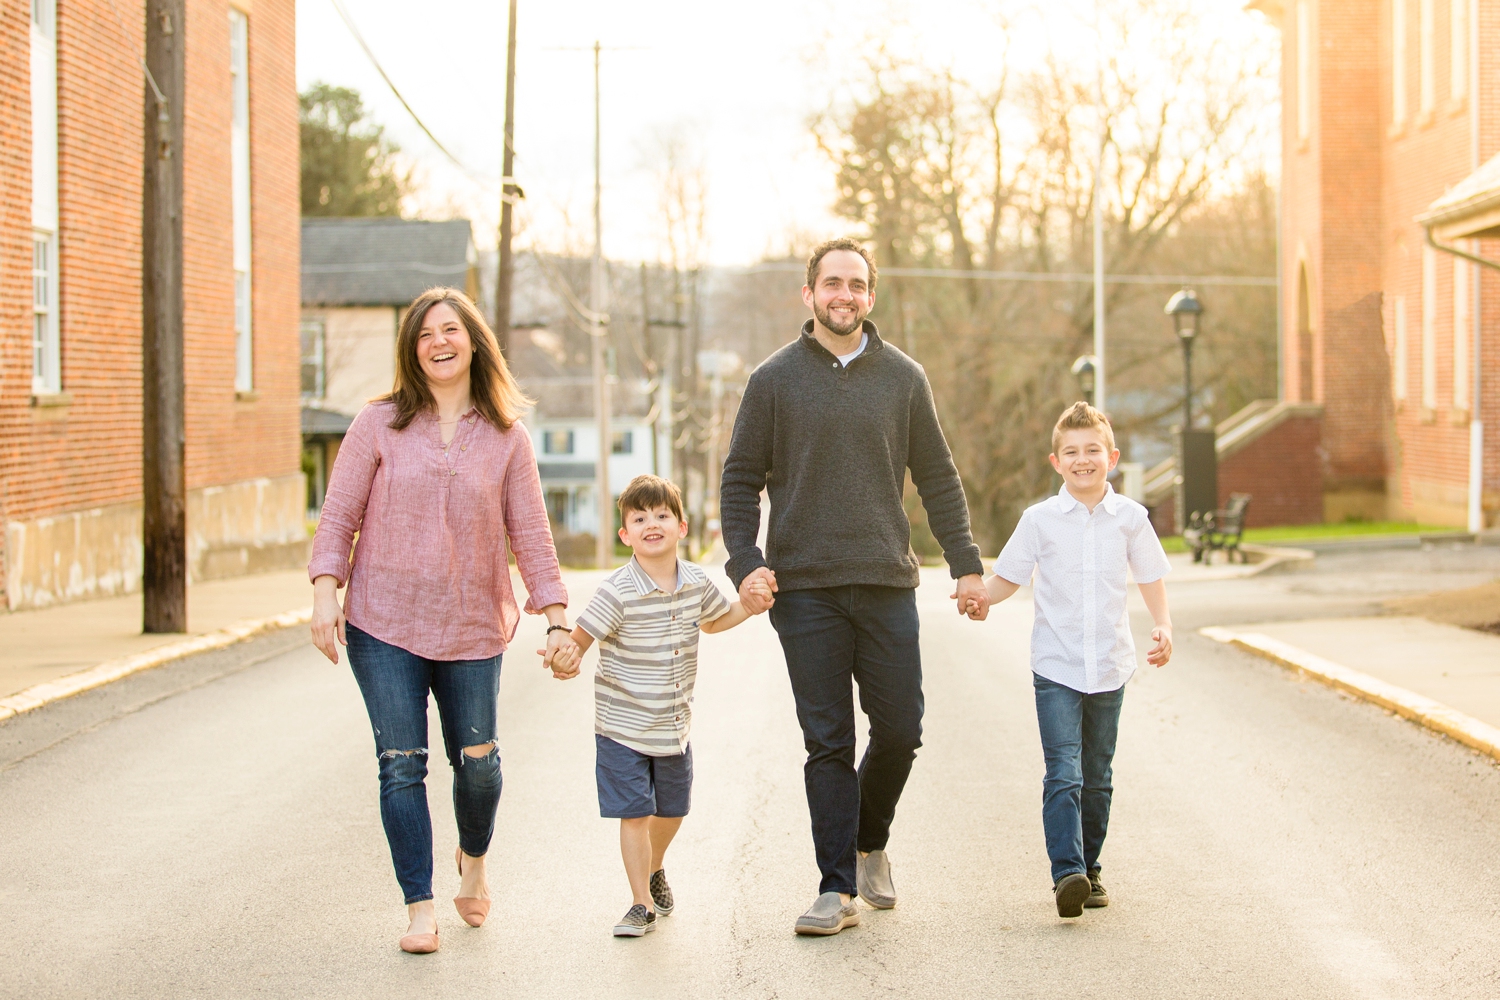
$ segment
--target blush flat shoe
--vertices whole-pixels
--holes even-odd
[[[479,927],[484,923],[491,908],[491,900],[474,897],[457,896],[453,900],[457,911],[463,920],[471,927]],[[456,861],[461,878],[462,876],[462,851],[461,847],[456,850]]]
[[[400,947],[403,952],[414,954],[427,954],[437,952],[439,948],[439,939],[437,933],[415,933],[405,935],[399,940]]]

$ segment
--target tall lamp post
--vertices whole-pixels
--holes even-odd
[[[1078,381],[1080,388],[1089,404],[1094,406],[1098,358],[1093,355],[1083,355],[1076,359],[1071,368],[1072,373]]]
[[[1178,474],[1176,478],[1175,516],[1179,532],[1186,526],[1192,514],[1212,512],[1217,506],[1217,481],[1215,433],[1213,429],[1197,430],[1193,429],[1191,359],[1192,346],[1200,327],[1203,307],[1193,291],[1185,288],[1174,294],[1163,309],[1172,319],[1175,332],[1182,346],[1184,363],[1184,395],[1182,424],[1176,450]]]

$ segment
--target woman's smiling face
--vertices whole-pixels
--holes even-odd
[[[428,309],[419,331],[416,346],[418,361],[431,387],[445,387],[467,383],[474,351],[470,337],[457,312],[445,302],[439,302]]]

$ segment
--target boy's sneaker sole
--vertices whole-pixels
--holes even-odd
[[[1074,918],[1081,915],[1086,901],[1092,890],[1091,884],[1086,874],[1078,872],[1063,877],[1055,886],[1055,899],[1058,916],[1065,918]]]

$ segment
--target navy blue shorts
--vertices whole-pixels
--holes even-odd
[[[686,817],[690,807],[692,776],[692,757],[690,745],[683,753],[669,756],[653,756],[642,753],[596,733],[596,775],[601,817],[628,819],[652,816],[671,817]]]

